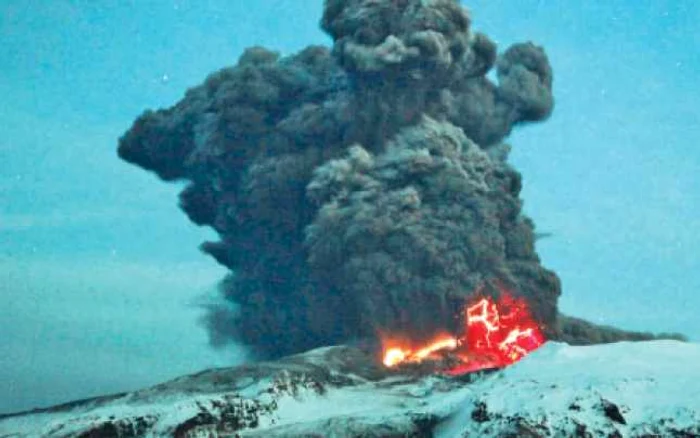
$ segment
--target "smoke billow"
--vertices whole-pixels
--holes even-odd
[[[558,277],[541,265],[534,248],[534,224],[521,213],[521,175],[507,163],[509,146],[502,142],[516,124],[546,119],[553,109],[552,70],[543,49],[531,43],[517,44],[498,54],[496,46],[486,35],[470,32],[470,17],[456,0],[326,0],[321,26],[335,40],[331,49],[314,45],[286,58],[259,46],[246,50],[235,66],[214,73],[170,109],[144,112],[119,142],[119,156],[125,160],[152,171],[165,180],[188,180],[179,203],[194,224],[212,226],[221,240],[202,244],[202,249],[232,271],[221,286],[222,304],[210,307],[207,322],[214,342],[243,341],[265,356],[277,356],[391,331],[422,339],[459,326],[459,310],[477,288],[494,294],[504,287],[527,299],[550,338],[562,335],[557,323]],[[495,68],[496,83],[486,76]],[[239,305],[235,314],[229,303]]]

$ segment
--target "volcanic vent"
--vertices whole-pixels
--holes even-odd
[[[487,36],[471,31],[469,14],[454,0],[326,0],[321,25],[334,41],[332,49],[315,45],[287,58],[260,47],[247,49],[236,65],[214,73],[171,108],[143,113],[119,142],[119,157],[154,172],[165,181],[184,180],[190,182],[180,195],[180,205],[194,223],[215,228],[221,240],[202,244],[202,249],[232,271],[221,284],[221,304],[209,307],[206,322],[215,345],[240,340],[264,356],[275,357],[326,345],[389,334],[422,346],[447,333],[458,343],[470,343],[464,309],[479,298],[490,304],[505,300],[526,305],[537,338],[557,336],[557,300],[561,289],[556,275],[542,266],[534,248],[533,223],[521,213],[521,175],[507,162],[509,146],[502,142],[516,124],[547,119],[553,107],[552,71],[543,49],[531,43],[516,44],[501,53]],[[494,69],[497,83],[486,77]]]
[[[451,375],[458,375],[483,370],[502,368],[518,361],[545,342],[541,327],[531,315],[527,301],[523,298],[514,298],[510,292],[503,290],[497,299],[481,295],[480,290],[476,293],[472,303],[464,307],[463,319],[464,325],[458,335],[445,333],[422,345],[417,345],[411,340],[382,333],[382,363],[387,368],[403,367],[417,364],[431,372],[436,371]]]

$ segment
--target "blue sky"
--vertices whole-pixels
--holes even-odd
[[[0,345],[0,413],[109,392],[131,389],[206,367],[243,361],[241,350],[214,352],[206,345],[206,334],[197,324],[197,304],[225,272],[197,251],[199,242],[214,237],[210,231],[192,226],[176,207],[178,186],[161,183],[153,176],[117,160],[116,140],[142,110],[172,104],[213,70],[234,63],[244,47],[260,44],[288,54],[312,43],[329,43],[317,26],[322,7],[321,0],[261,0],[254,2],[215,0],[206,1],[94,2],[75,0],[33,2],[4,0],[0,5],[0,91],[5,103],[0,108],[0,306],[3,341]],[[544,263],[561,275],[563,311],[631,329],[681,332],[700,340],[700,260],[695,254],[700,246],[700,124],[698,72],[700,68],[700,3],[690,0],[607,1],[481,0],[470,2],[475,29],[486,32],[503,47],[514,41],[532,40],[545,46],[555,70],[556,110],[548,122],[522,128],[510,139],[514,146],[512,161],[523,172],[525,208],[541,229],[555,235],[537,243]]]

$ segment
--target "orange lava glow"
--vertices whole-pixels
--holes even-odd
[[[409,347],[396,345],[397,343],[389,341],[385,342],[383,361],[384,365],[388,367],[393,367],[402,363],[416,363],[430,358],[437,353],[456,349],[458,345],[457,339],[449,336],[441,336],[421,348],[415,349]]]
[[[387,367],[438,359],[448,354],[457,359],[458,365],[443,371],[448,375],[457,375],[489,368],[501,368],[516,362],[545,342],[545,338],[523,298],[515,298],[509,293],[503,292],[499,298],[483,297],[466,306],[464,313],[465,326],[462,337],[443,335],[424,345],[417,347],[405,342],[394,342],[383,336],[384,346],[383,363]]]

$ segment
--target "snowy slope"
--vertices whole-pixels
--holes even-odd
[[[654,341],[639,343],[622,343],[583,347],[573,347],[563,344],[548,344],[516,365],[475,386],[461,407],[451,418],[439,426],[436,436],[453,437],[467,431],[473,436],[500,436],[495,431],[517,428],[517,423],[521,423],[524,431],[530,429],[543,436],[700,436],[700,344],[684,344],[674,341]]]
[[[328,347],[278,361],[234,368],[210,370],[133,393],[81,402],[31,413],[0,417],[0,437],[149,436],[193,437],[198,436],[385,436],[492,437],[515,436],[612,436],[625,437],[648,436],[700,436],[700,345],[666,341],[624,343],[587,347],[574,347],[551,342],[507,370],[464,379],[412,373],[390,374],[377,365],[375,358],[352,347]]]

